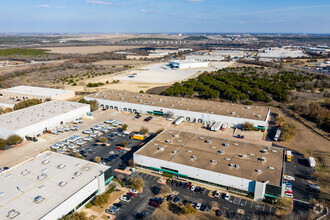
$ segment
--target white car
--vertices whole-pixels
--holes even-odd
[[[311,183],[310,182],[309,187],[317,189],[320,189],[320,186],[316,184]]]
[[[119,124],[117,125],[122,125],[124,123],[121,121],[116,122]]]
[[[224,199],[228,201],[229,201],[230,198],[230,194],[228,193],[226,193]]]
[[[291,181],[295,181],[295,178],[291,176],[286,175],[285,177],[284,175],[284,179],[287,180]]]
[[[195,207],[198,211],[201,207],[201,203],[197,203]]]
[[[130,199],[126,198],[128,197],[123,196],[119,198],[121,201],[130,202]]]
[[[173,118],[168,118],[165,120],[172,121],[173,121]]]
[[[96,130],[93,131],[94,134],[98,134],[100,132]]]
[[[190,191],[194,191],[196,187],[197,186],[192,185],[190,189],[192,190]]]
[[[289,198],[293,198],[293,194],[289,193],[285,193],[284,196],[285,197]]]
[[[130,189],[129,192],[136,194],[139,192],[134,189]]]
[[[217,190],[214,195],[214,197],[219,198],[221,194],[222,193],[218,190]]]
[[[91,134],[93,132],[90,130],[85,130],[81,133],[87,134]]]

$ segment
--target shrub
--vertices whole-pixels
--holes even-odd
[[[128,143],[127,141],[122,141],[122,143],[121,143],[123,147],[125,147],[129,144]]]
[[[21,101],[19,102],[14,105],[14,109],[17,110],[32,106],[42,103],[42,101],[38,99],[27,99],[29,100]]]
[[[140,132],[142,134],[148,134],[149,132],[149,130],[145,127],[141,127]]]
[[[251,130],[255,130],[255,128],[253,124],[248,122],[246,122],[243,124],[243,128],[248,131]]]
[[[93,201],[93,204],[97,206],[101,206],[107,204],[108,201],[110,196],[109,195],[109,194],[104,193],[100,195],[97,195]]]
[[[104,193],[108,194],[112,193],[115,189],[117,187],[112,187],[106,192]]]
[[[159,192],[161,194],[167,195],[165,194],[171,194],[172,192],[171,187],[170,187],[167,185],[162,185]]]
[[[98,141],[104,143],[108,142],[108,139],[105,137],[103,136],[99,138]]]
[[[92,202],[90,202],[86,204],[85,207],[87,208],[91,208],[93,206]]]
[[[75,212],[71,214],[68,214],[64,216],[61,218],[59,219],[62,220],[88,220],[89,218],[87,217],[85,212]]]
[[[84,99],[80,99],[79,102],[80,103],[89,104],[92,112],[98,109],[98,102],[95,100],[88,101]]]
[[[101,162],[101,158],[99,156],[95,156],[94,158],[94,162],[99,163]]]
[[[124,131],[126,131],[128,129],[128,125],[127,124],[123,124],[121,129]]]
[[[285,125],[281,126],[281,134],[280,139],[284,141],[286,141],[292,138],[296,133],[296,128],[293,124],[287,123],[289,124],[283,124]]]
[[[15,145],[23,142],[24,139],[18,135],[15,134],[10,136],[7,138],[7,144],[11,145]]]

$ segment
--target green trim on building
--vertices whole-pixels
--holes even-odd
[[[265,197],[268,197],[277,199],[279,197],[272,195],[268,194],[264,194]]]
[[[153,167],[148,167],[151,169],[152,169],[165,172],[168,173],[174,174],[175,175],[182,176],[188,178],[188,175],[181,174],[179,173],[164,169],[157,168]]]
[[[115,177],[113,176],[112,176],[105,181],[105,185],[106,185]]]
[[[167,116],[169,114],[158,111],[147,111],[148,114],[152,114],[157,115]]]

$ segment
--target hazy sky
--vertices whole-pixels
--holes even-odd
[[[177,32],[181,33],[190,32],[232,32],[295,33],[330,33],[330,0],[0,0],[0,32],[47,32],[84,33],[88,32],[99,33],[142,33]]]

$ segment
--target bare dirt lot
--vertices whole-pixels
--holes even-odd
[[[116,65],[132,65],[143,64],[147,64],[152,63],[151,61],[135,60],[104,60],[96,62],[95,62],[92,64],[97,65],[109,66]]]
[[[136,46],[83,46],[79,47],[54,47],[40,48],[48,50],[53,53],[66,54],[85,54],[96,53],[109,52],[121,50],[139,48]]]

